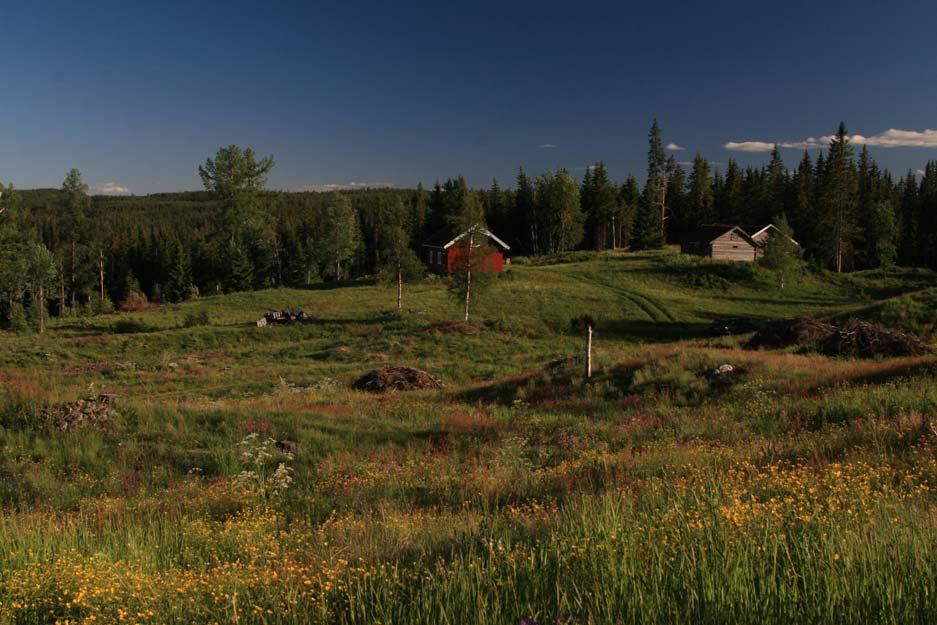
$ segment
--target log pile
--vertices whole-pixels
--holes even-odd
[[[288,309],[273,311],[269,311],[260,319],[256,323],[257,327],[266,327],[272,325],[279,325],[295,323],[305,323],[311,321],[311,317],[300,309],[295,309],[290,308]]]

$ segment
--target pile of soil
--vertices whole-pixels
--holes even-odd
[[[856,358],[897,357],[923,355],[931,352],[932,348],[918,337],[861,320],[854,320],[835,330],[819,342],[818,351],[822,354],[829,356]]]
[[[835,326],[809,317],[796,317],[798,318],[772,320],[754,335],[744,346],[749,349],[767,348],[771,349],[789,347],[789,346],[814,344],[828,337],[837,330]]]
[[[66,431],[82,428],[105,430],[119,415],[113,406],[113,395],[101,394],[96,398],[80,399],[75,402],[43,409],[43,416],[58,429]]]
[[[480,330],[476,326],[464,321],[442,320],[431,323],[424,331],[429,334],[448,334],[452,333],[471,334],[476,334]]]
[[[389,391],[408,391],[426,389],[438,389],[443,388],[442,382],[427,372],[415,368],[403,366],[388,366],[371,371],[354,382],[353,387],[358,390],[377,393],[381,393]]]

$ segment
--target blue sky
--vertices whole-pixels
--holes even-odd
[[[493,177],[510,187],[519,164],[534,173],[563,166],[576,171],[601,159],[619,181],[631,171],[643,178],[647,128],[655,115],[660,120],[666,142],[687,148],[674,154],[689,161],[696,150],[722,166],[732,156],[744,164],[766,161],[760,142],[786,141],[785,161],[795,166],[806,139],[831,134],[841,118],[867,142],[880,163],[901,174],[937,157],[937,115],[937,2],[788,2],[525,3],[248,2],[4,2],[0,14],[0,179],[23,188],[59,185],[69,167],[78,167],[96,190],[152,192],[200,188],[196,166],[223,144],[249,145],[278,161],[268,183],[274,188],[299,189],[314,185],[362,183],[408,186],[462,174],[475,186],[487,186]]]

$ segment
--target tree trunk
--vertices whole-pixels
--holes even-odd
[[[585,364],[585,377],[587,380],[592,378],[592,336],[593,332],[591,323],[587,325]]]
[[[99,271],[100,293],[100,301],[103,309],[105,299],[104,276],[104,262],[103,251],[99,251]]]
[[[64,268],[60,276],[60,297],[59,316],[64,318],[65,314],[65,304],[66,300],[65,291],[65,285]]]
[[[39,319],[39,330],[40,334],[44,334],[45,328],[45,310],[46,306],[45,301],[45,287],[41,283],[38,288],[38,297]]]
[[[472,272],[472,252],[474,232],[471,232],[469,238],[469,243],[466,258],[467,269],[466,274],[466,286],[465,309],[464,319],[467,323],[469,320],[471,288]]]
[[[399,315],[402,310],[402,269],[400,264],[398,260],[397,267],[397,311]]]
[[[77,296],[76,291],[76,276],[75,272],[76,258],[76,247],[74,242],[71,243],[71,259],[70,276],[71,298],[71,306],[73,310],[76,306],[76,300]]]

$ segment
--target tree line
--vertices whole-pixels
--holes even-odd
[[[531,176],[521,167],[513,188],[503,189],[495,179],[489,189],[470,189],[462,176],[436,183],[431,189],[374,189],[324,193],[277,192],[266,189],[266,177],[274,166],[273,157],[259,157],[249,148],[226,146],[198,167],[205,191],[124,197],[91,196],[77,169],[68,172],[60,189],[22,190],[0,186],[0,318],[7,327],[38,326],[45,314],[65,315],[189,299],[200,295],[339,280],[365,275],[383,275],[398,285],[424,271],[417,255],[420,241],[441,228],[460,229],[484,223],[512,246],[512,255],[542,256],[570,250],[651,249],[679,241],[701,223],[780,224],[791,229],[806,258],[817,266],[842,271],[900,264],[937,268],[937,162],[928,163],[920,176],[911,171],[897,180],[878,166],[864,145],[857,156],[844,125],[815,159],[806,151],[793,169],[786,166],[777,147],[766,166],[744,168],[730,159],[723,173],[698,153],[690,164],[666,154],[656,120],[648,133],[647,173],[642,185],[633,174],[620,183],[612,182],[602,161],[586,168],[579,181],[566,169]]]

